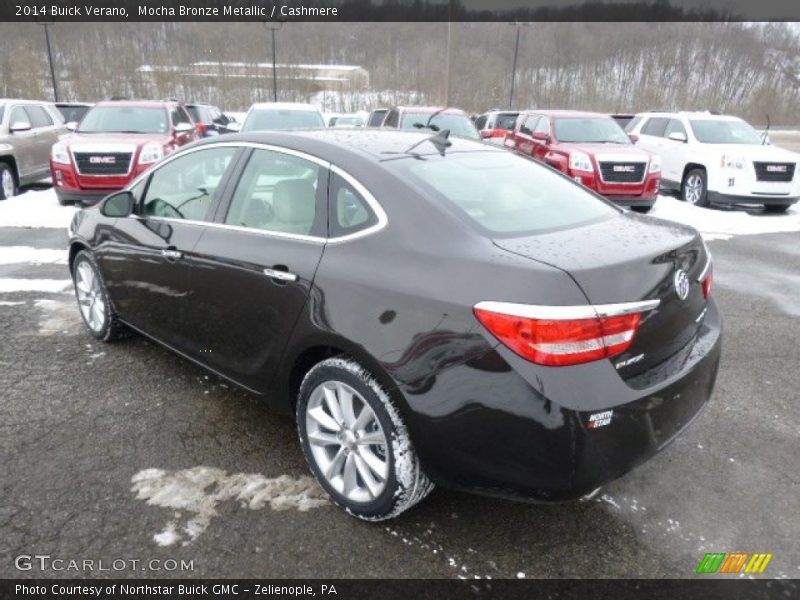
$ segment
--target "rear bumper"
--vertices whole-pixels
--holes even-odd
[[[544,502],[574,500],[619,477],[658,453],[698,416],[711,397],[717,374],[721,349],[721,321],[712,300],[696,339],[680,353],[635,382],[624,382],[609,361],[599,361],[586,369],[562,368],[555,378],[545,375],[554,368],[536,367],[525,373],[499,347],[479,361],[455,367],[439,375],[436,386],[421,397],[405,395],[413,413],[409,428],[426,472],[441,485],[490,495]]]
[[[782,195],[778,196],[766,195],[730,195],[712,191],[708,191],[707,196],[710,203],[717,204],[760,204],[776,206],[790,206],[800,200],[800,196],[786,196]]]

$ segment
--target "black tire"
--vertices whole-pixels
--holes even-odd
[[[646,214],[650,212],[652,208],[652,204],[648,206],[635,206],[631,207],[633,211],[642,214]]]
[[[423,471],[405,426],[396,407],[380,384],[357,362],[345,356],[340,356],[327,359],[315,365],[305,376],[300,387],[296,409],[296,418],[301,446],[310,469],[317,480],[331,497],[332,501],[354,517],[369,521],[378,521],[393,518],[410,508],[429,494],[434,487]],[[370,406],[388,442],[385,455],[388,466],[385,487],[373,500],[355,502],[336,490],[321,471],[312,453],[307,430],[306,413],[312,393],[324,383],[334,384],[334,382],[346,384],[360,396],[359,400]]]
[[[79,311],[89,332],[98,340],[108,342],[128,336],[130,331],[118,318],[112,302],[109,296],[102,276],[94,258],[88,250],[81,250],[76,256],[73,263],[72,275],[76,298],[79,304]],[[77,279],[78,268],[85,264],[91,269],[99,284],[99,293],[105,305],[104,317],[100,327],[92,327],[80,306],[80,300]]]
[[[74,203],[67,200],[57,193],[57,200],[59,205],[62,206],[66,206],[74,204]]]
[[[764,205],[765,212],[773,214],[779,214],[784,213],[788,211],[789,207],[788,205]]]
[[[18,187],[18,180],[13,168],[5,162],[0,162],[0,200],[4,200],[17,195],[19,190]],[[11,194],[8,195],[1,182],[9,176],[12,186]]]
[[[705,169],[697,168],[688,171],[684,176],[681,186],[681,199],[690,204],[701,207],[705,207],[709,205],[708,199],[707,176]],[[697,189],[695,184],[699,184],[699,195],[695,197],[694,192]]]

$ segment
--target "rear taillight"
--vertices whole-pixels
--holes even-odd
[[[710,297],[713,283],[713,271],[709,268],[707,273],[702,281],[702,287],[704,298],[707,299]]]
[[[619,355],[627,350],[633,341],[640,324],[642,313],[658,305],[658,300],[624,305],[611,305],[620,314],[611,314],[602,307],[549,307],[556,318],[548,318],[547,310],[541,311],[545,318],[520,314],[531,311],[518,309],[521,305],[492,302],[480,303],[474,307],[475,316],[492,334],[511,350],[526,359],[538,364],[549,366],[564,366],[590,362]],[[595,314],[597,316],[585,316],[581,313]],[[581,318],[572,318],[573,313]],[[504,305],[510,308],[504,310]]]

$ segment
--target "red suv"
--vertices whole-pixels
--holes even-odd
[[[640,212],[647,212],[652,208],[657,196],[661,174],[661,162],[659,157],[634,146],[629,137],[613,118],[606,114],[572,111],[543,110],[521,112],[514,129],[505,137],[505,145],[523,154],[531,156],[555,168],[610,200]]]
[[[100,102],[89,110],[71,134],[52,146],[50,165],[53,184],[60,204],[76,203],[93,204],[111,192],[122,189],[141,173],[177,148],[200,138],[198,128],[184,107],[177,102],[125,101]]]

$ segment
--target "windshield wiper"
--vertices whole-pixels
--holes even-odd
[[[413,127],[420,129],[425,128],[430,129],[434,131],[440,131],[439,127],[431,123],[435,117],[448,109],[448,107],[444,107],[439,109],[430,115],[427,121],[424,125],[421,123],[414,123]]]

